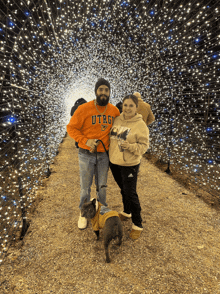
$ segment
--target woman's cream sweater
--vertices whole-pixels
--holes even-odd
[[[116,117],[114,123],[110,132],[110,139],[109,158],[111,163],[122,166],[134,166],[139,164],[142,156],[147,150],[149,147],[149,131],[140,114],[136,114],[133,118],[125,120],[122,112],[120,116]],[[120,147],[120,144],[124,141],[122,140],[126,140],[130,145],[129,149],[123,151]]]

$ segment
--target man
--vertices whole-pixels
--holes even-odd
[[[143,118],[143,119],[147,126],[151,124],[154,120],[155,122],[155,118],[151,110],[151,109],[150,105],[142,100],[141,97],[140,93],[136,92],[132,95],[135,95],[138,99],[138,106],[137,113],[141,114]]]
[[[97,172],[96,187],[98,182],[97,200],[103,205],[107,207],[106,198],[106,187],[109,164],[109,158],[105,151],[109,149],[109,133],[114,121],[114,118],[120,115],[119,110],[113,105],[109,103],[110,91],[110,86],[109,82],[102,78],[96,82],[95,89],[96,99],[79,106],[70,120],[69,124],[67,126],[67,132],[74,140],[78,142],[79,149],[78,158],[79,156],[80,179],[80,184],[81,188],[79,209],[81,209],[84,201],[90,201],[90,193],[94,174]],[[81,216],[81,212],[78,222],[79,229],[85,229],[87,226],[87,219]],[[101,140],[106,148],[98,140]]]

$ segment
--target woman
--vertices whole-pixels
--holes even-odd
[[[138,98],[133,95],[128,95],[123,99],[122,112],[120,116],[116,117],[110,134],[110,146],[109,151],[110,167],[114,178],[121,190],[124,209],[119,215],[122,221],[131,217],[133,222],[132,229],[129,236],[134,240],[139,238],[143,229],[142,223],[140,202],[136,191],[137,181],[137,175],[138,169],[142,155],[146,152],[149,147],[149,131],[146,125],[142,119],[142,115],[137,114],[138,102]]]

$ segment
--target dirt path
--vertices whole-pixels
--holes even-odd
[[[142,208],[142,214],[144,230],[140,239],[136,241],[130,240],[128,236],[131,226],[131,221],[123,222],[124,232],[123,242],[121,248],[112,245],[111,251],[112,263],[108,264],[104,263],[104,252],[102,238],[99,242],[95,242],[95,236],[90,224],[86,230],[81,231],[77,228],[79,196],[80,192],[77,151],[71,138],[66,137],[60,147],[60,151],[51,167],[53,172],[39,193],[42,199],[31,217],[31,224],[24,239],[23,246],[11,248],[1,267],[0,293],[36,294],[41,293],[67,294],[78,293],[82,294],[99,293],[136,293],[154,293],[165,294],[179,293],[200,294],[204,293],[215,294],[220,293],[220,218],[217,212],[208,206],[193,194],[182,187],[170,177],[143,159],[138,182],[138,192]],[[120,211],[122,206],[119,190],[109,172],[107,196],[108,203],[111,208]],[[93,187],[92,196],[96,195]]]

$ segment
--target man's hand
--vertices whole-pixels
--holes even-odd
[[[88,139],[86,143],[87,146],[90,147],[90,151],[91,153],[95,152],[96,148],[100,142],[99,143],[98,139]]]

